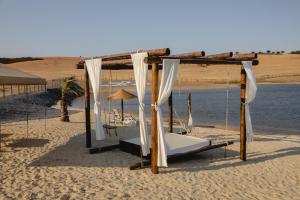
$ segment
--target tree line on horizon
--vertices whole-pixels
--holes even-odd
[[[292,51],[291,51],[288,53],[287,53],[284,51],[276,51],[266,50],[268,51],[263,52],[265,51],[257,51],[259,52],[252,51],[251,53],[266,54],[273,54],[277,55],[286,54],[300,54],[300,50]],[[234,52],[237,54],[239,54],[239,52]]]
[[[20,62],[30,61],[39,60],[43,60],[43,58],[39,58],[27,57],[21,57],[11,58],[1,57],[0,59],[0,63],[4,64],[8,64]]]

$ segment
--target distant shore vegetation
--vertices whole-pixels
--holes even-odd
[[[31,61],[38,60],[43,60],[43,58],[26,57],[11,58],[7,58],[3,57],[1,58],[0,59],[0,63],[5,64],[9,64],[19,62]]]

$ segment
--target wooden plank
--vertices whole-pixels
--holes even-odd
[[[257,59],[257,53],[250,53],[246,54],[235,54],[231,57],[234,59],[245,60],[250,60]]]
[[[195,51],[195,52],[180,54],[172,55],[170,56],[185,58],[197,58],[205,56],[205,52],[203,51]]]
[[[159,75],[158,64],[154,63],[153,65],[152,63],[152,89],[151,94],[152,92],[151,102],[152,106],[151,107],[151,137],[152,141],[151,146],[152,146],[151,157],[151,169],[152,173],[157,174],[158,174],[158,140],[157,121],[157,112],[155,107],[158,97],[158,81]]]
[[[154,64],[152,63],[162,64],[164,58],[173,59],[180,59],[180,64],[202,64],[219,65],[228,65],[226,64],[233,65],[241,65],[242,61],[243,60],[234,60],[236,59],[229,60],[225,59],[223,60],[206,58],[188,59],[177,57],[164,56],[162,57],[149,57],[145,58],[144,62],[148,64]],[[252,60],[252,64],[254,65],[258,65],[258,60]]]
[[[240,159],[244,161],[246,161],[246,133],[245,116],[245,106],[246,90],[246,73],[242,65],[241,70],[241,77],[240,96]]]
[[[86,146],[87,148],[91,148],[91,129],[90,112],[90,100],[89,77],[86,65],[84,69],[84,74],[85,90],[84,88],[85,94],[85,116],[86,134]]]
[[[204,58],[219,59],[225,59],[229,58],[233,56],[233,53],[231,52],[226,52],[228,53],[224,53],[209,55],[202,57]]]

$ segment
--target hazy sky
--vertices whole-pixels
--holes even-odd
[[[146,49],[164,47],[170,47],[173,53],[179,53],[197,50],[204,50],[208,53],[214,53],[230,51],[246,52],[264,50],[283,50],[287,51],[300,49],[300,0],[194,0],[164,0],[118,0],[97,1],[80,0],[0,0],[0,57],[27,56],[92,56],[141,49]]]

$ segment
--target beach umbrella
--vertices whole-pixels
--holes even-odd
[[[108,97],[106,98],[111,101],[114,100],[121,100],[121,104],[122,118],[122,123],[124,119],[124,105],[123,101],[126,100],[137,98],[137,96],[123,89],[121,89],[117,91]]]

